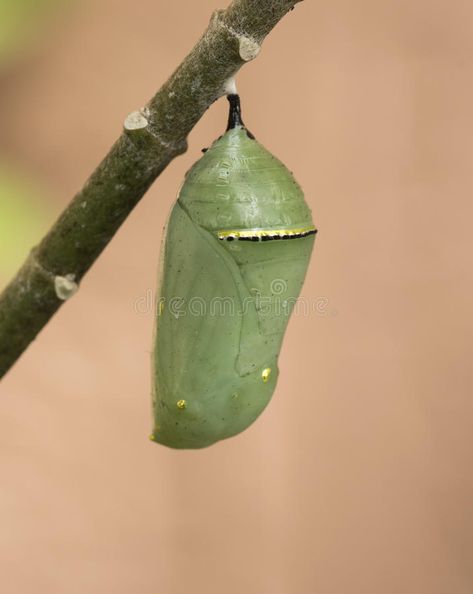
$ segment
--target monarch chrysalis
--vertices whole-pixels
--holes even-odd
[[[228,95],[230,112],[227,130],[189,171],[170,215],[163,250],[153,365],[153,404],[155,424],[151,440],[176,448],[201,448],[239,433],[249,426],[266,407],[275,388],[278,375],[277,359],[288,320],[303,283],[313,246],[316,231],[301,189],[287,168],[254,139],[241,120],[239,95]]]

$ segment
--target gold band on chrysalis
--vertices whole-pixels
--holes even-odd
[[[318,233],[314,226],[309,227],[305,227],[288,229],[267,229],[223,230],[217,233],[219,239],[229,241],[237,240],[244,241],[261,241],[276,240],[295,239],[304,237]]]

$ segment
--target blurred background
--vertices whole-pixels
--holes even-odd
[[[293,316],[280,359],[280,382],[272,402],[260,419],[244,434],[201,451],[172,451],[147,441],[150,430],[150,356],[153,322],[152,305],[162,228],[185,172],[226,125],[226,101],[214,104],[190,136],[189,152],[170,164],[83,282],[79,294],[67,303],[0,385],[0,589],[6,594],[157,594],[470,594],[473,590],[472,364],[473,328],[472,150],[473,146],[473,4],[459,0],[335,0],[329,3],[303,1],[269,36],[259,57],[237,76],[246,122],[262,143],[289,165],[305,190],[320,232],[302,297],[319,306],[308,315]],[[117,138],[125,115],[142,106],[184,57],[206,26],[216,0],[175,3],[159,0],[0,0],[0,285],[4,285]]]

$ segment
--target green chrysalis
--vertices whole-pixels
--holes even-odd
[[[301,189],[287,168],[254,139],[241,121],[239,95],[229,95],[230,112],[228,129],[189,171],[170,216],[163,249],[153,364],[153,404],[155,424],[151,440],[175,448],[201,448],[237,434],[253,423],[267,405],[275,388],[278,376],[277,360],[290,314],[303,284],[314,242],[315,228]]]

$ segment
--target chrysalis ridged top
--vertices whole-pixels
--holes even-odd
[[[163,249],[156,336],[153,357],[153,406],[155,422],[152,440],[174,448],[201,448],[241,432],[259,416],[271,398],[278,376],[278,356],[289,317],[302,287],[314,241],[315,228],[301,189],[288,169],[249,133],[241,121],[238,96],[230,96],[229,128],[188,172],[169,220]]]
[[[292,234],[314,230],[309,209],[305,202],[302,190],[286,167],[260,144],[249,136],[245,128],[239,127],[228,131],[219,139],[212,146],[193,167],[188,174],[179,196],[179,202],[196,222],[211,231],[224,236],[232,231],[256,231],[255,236],[264,231],[268,237]]]

